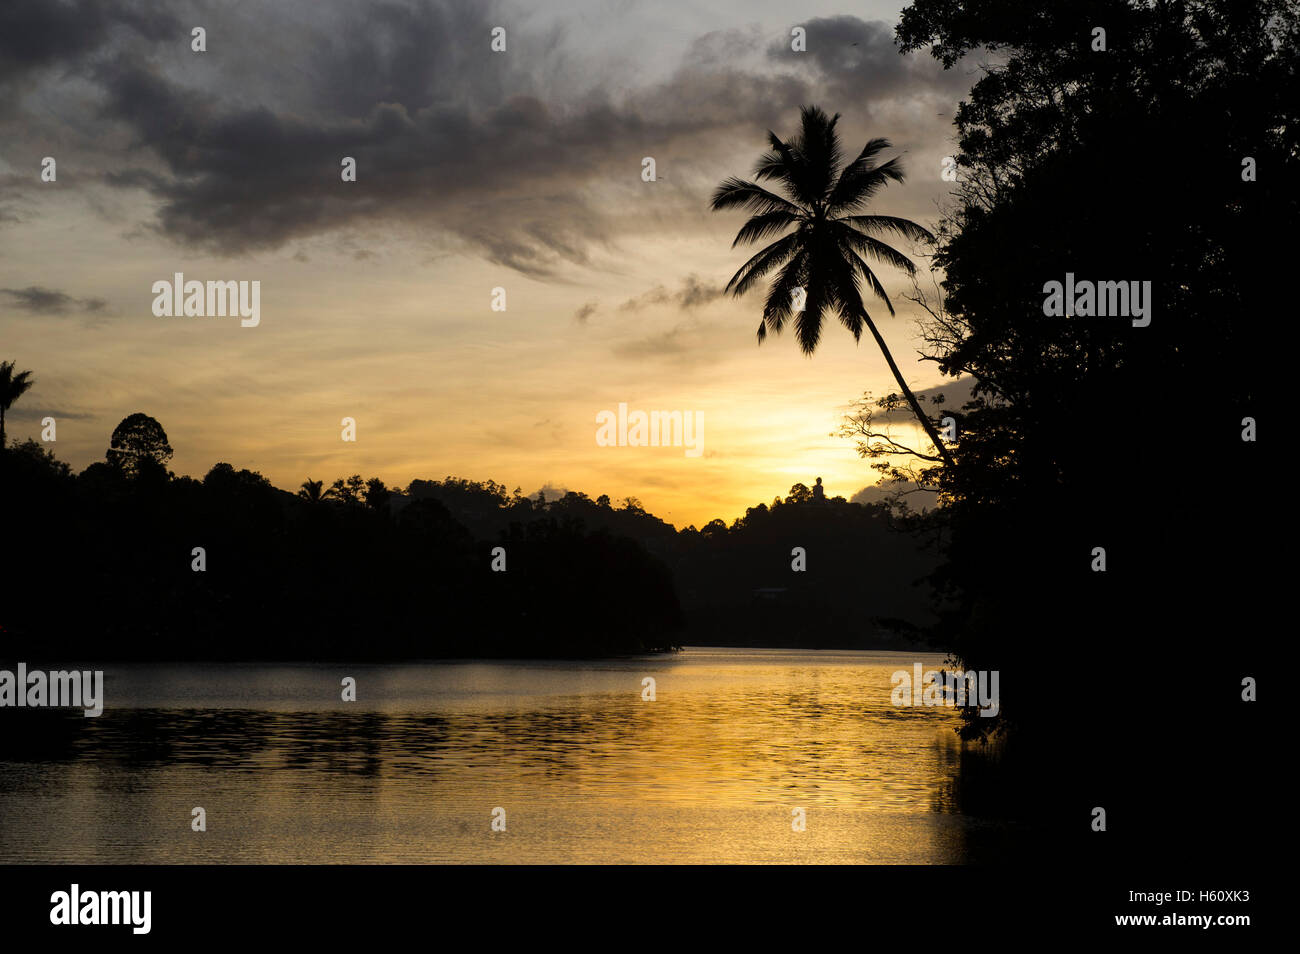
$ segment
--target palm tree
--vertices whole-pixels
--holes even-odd
[[[757,180],[776,180],[786,195],[777,194],[756,183],[729,176],[715,191],[710,205],[714,212],[739,207],[753,213],[734,240],[732,248],[780,234],[793,225],[793,231],[762,249],[740,268],[725,288],[739,297],[775,268],[757,335],[761,344],[769,330],[779,334],[793,314],[798,342],[804,354],[812,354],[820,340],[824,315],[833,314],[859,341],[864,323],[872,334],[905,397],[939,455],[938,459],[951,466],[953,460],[905,380],[861,297],[860,286],[864,283],[893,316],[894,307],[863,255],[914,275],[916,267],[908,258],[876,237],[893,233],[914,241],[934,241],[932,233],[910,220],[892,216],[858,214],[889,180],[903,182],[903,172],[897,157],[876,165],[875,158],[891,144],[883,138],[870,139],[855,160],[840,168],[842,155],[835,127],[840,114],[831,117],[815,106],[801,108],[801,134],[787,144],[769,130],[770,150],[760,158],[754,173]]]
[[[0,453],[5,449],[5,430],[4,423],[5,415],[14,402],[33,386],[34,381],[31,377],[32,372],[27,370],[14,374],[15,361],[0,362]]]
[[[298,496],[312,502],[319,502],[322,498],[322,492],[323,482],[309,479],[302,483]]]

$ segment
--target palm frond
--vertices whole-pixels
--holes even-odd
[[[767,214],[752,216],[739,231],[733,243],[733,248],[738,245],[749,244],[780,233],[788,226],[803,221],[806,217],[802,213],[796,214],[783,210],[779,210]]]
[[[864,260],[855,252],[850,249],[846,249],[846,259],[857,275],[861,277],[872,291],[886,306],[891,316],[895,314],[895,310],[885,290],[877,277]]]
[[[868,316],[858,285],[858,272],[853,261],[857,255],[850,254],[834,258],[834,273],[832,277],[839,303],[839,317],[842,324],[853,336],[856,343],[860,340],[864,323]]]
[[[843,242],[845,246],[860,254],[866,254],[877,260],[897,268],[910,275],[915,274],[915,265],[909,258],[883,242],[843,224],[843,220],[837,220],[830,224],[835,230],[837,240]]]
[[[829,117],[819,107],[811,106],[801,109],[801,134],[798,140],[798,151],[806,159],[808,188],[815,201],[825,201],[831,191],[831,187],[842,159],[840,144],[835,128],[840,114]]]
[[[774,268],[783,264],[798,251],[801,237],[797,231],[767,246],[752,257],[739,269],[726,286],[725,291],[731,292],[738,296],[743,295],[756,282]]]
[[[841,217],[835,220],[871,235],[898,234],[912,242],[935,242],[935,236],[925,228],[910,220],[899,217],[884,215],[856,215]]]
[[[0,362],[0,401],[6,409],[29,390],[35,383],[30,370],[14,373],[14,369],[16,365],[15,361]]]
[[[763,320],[767,331],[779,334],[783,331],[784,325],[793,312],[792,306],[793,300],[792,295],[794,288],[803,286],[809,254],[807,247],[802,247],[782,268],[771,285],[763,308]]]
[[[794,214],[802,214],[800,207],[783,197],[771,192],[757,184],[734,177],[729,177],[715,191],[711,201],[711,210],[716,211],[740,207],[759,215],[766,214],[777,211],[784,211]]]
[[[901,162],[895,157],[878,166],[870,165],[855,170],[853,164],[842,173],[828,199],[828,206],[832,212],[850,212],[862,207],[889,181],[904,182],[904,177]]]
[[[795,201],[809,206],[820,198],[811,183],[807,159],[794,144],[787,144],[769,130],[769,142],[773,151],[761,158],[755,169],[755,176],[760,180],[774,179],[783,183]]]

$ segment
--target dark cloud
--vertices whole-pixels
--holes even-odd
[[[913,392],[923,408],[932,416],[940,411],[954,410],[959,411],[963,404],[971,400],[974,378],[962,377],[941,385]],[[888,413],[878,414],[879,419],[891,422],[915,422],[915,417],[910,407],[902,399],[900,393],[900,404]],[[876,398],[884,397],[889,392],[880,392],[872,396]],[[936,403],[936,398],[942,398],[941,402]]]
[[[63,315],[74,313],[94,315],[103,313],[107,305],[105,300],[97,298],[77,299],[61,291],[35,286],[19,289],[5,288],[0,290],[0,294],[6,297],[11,307],[34,314],[49,315]]]
[[[962,70],[939,72],[921,58],[900,53],[894,41],[894,26],[880,21],[864,21],[850,14],[806,20],[807,39],[805,52],[792,52],[789,38],[770,44],[767,51],[772,60],[795,65],[808,70],[818,77],[826,99],[838,104],[831,112],[850,106],[857,109],[865,92],[875,99],[902,93],[909,95],[926,91],[942,91],[955,98],[969,87],[970,81]]]
[[[887,502],[901,491],[907,492],[902,498],[911,509],[919,511],[933,508],[937,505],[938,493],[930,490],[917,488],[914,484],[879,484],[861,488],[849,498],[850,502],[864,505]]]
[[[666,304],[672,300],[672,296],[665,286],[661,285],[624,302],[620,306],[621,311],[636,311],[654,305]]]
[[[49,408],[37,409],[27,405],[16,405],[6,413],[7,419],[21,422],[28,421],[38,422],[47,416],[55,418],[58,423],[69,420],[86,421],[99,419],[100,415],[91,413],[83,413]]]
[[[696,275],[689,275],[683,284],[683,288],[678,293],[677,300],[681,307],[689,309],[703,305],[723,296],[723,290],[716,286],[704,284]]]
[[[716,353],[702,345],[708,328],[693,314],[694,310],[723,296],[724,292],[720,287],[704,282],[695,273],[681,279],[679,288],[674,292],[661,285],[623,302],[619,307],[620,311],[635,313],[654,306],[669,306],[692,314],[669,329],[618,343],[612,349],[613,356],[621,359],[639,361],[661,359],[668,359],[680,365],[696,365],[717,360]]]
[[[575,312],[574,317],[577,322],[585,325],[590,317],[597,310],[598,302],[593,300],[584,304]]]
[[[889,26],[846,17],[810,20],[808,53],[792,54],[753,29],[697,37],[667,80],[638,87],[574,67],[582,53],[564,45],[562,32],[533,37],[512,29],[506,54],[489,51],[490,28],[509,19],[494,3],[471,0],[311,4],[311,21],[301,21],[302,6],[244,5],[204,9],[209,51],[193,69],[186,24],[151,6],[101,0],[73,7],[44,0],[7,0],[0,15],[0,76],[18,77],[54,63],[98,87],[82,104],[83,152],[97,161],[102,183],[145,192],[156,204],[155,230],[171,242],[228,255],[269,249],[336,230],[374,226],[438,234],[491,262],[534,276],[551,276],[563,265],[590,265],[596,248],[612,246],[621,234],[678,226],[684,214],[701,215],[710,185],[737,169],[708,160],[752,139],[758,155],[766,128],[788,128],[800,105],[816,100],[827,108],[868,112],[883,100],[951,89],[954,80],[927,56],[897,54]],[[683,160],[647,206],[639,161],[654,154],[665,168]],[[33,110],[25,124],[0,122],[0,133],[39,145],[42,113]],[[717,296],[703,285],[678,303],[692,308]],[[358,182],[340,181],[344,156],[356,158]]]
[[[702,306],[723,296],[723,290],[716,286],[705,283],[697,276],[692,274],[683,279],[679,290],[671,292],[665,287],[661,285],[623,303],[619,309],[625,311],[638,311],[653,305],[672,304],[687,310]]]
[[[74,62],[90,54],[126,30],[148,40],[159,40],[171,36],[179,41],[188,34],[171,12],[152,4],[127,0],[81,0],[71,3],[60,0],[5,0],[0,6],[0,86],[13,81],[29,72]]]

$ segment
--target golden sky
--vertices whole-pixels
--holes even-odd
[[[786,52],[791,16],[772,3],[702,11],[661,3],[659,19],[612,4],[566,4],[527,14],[503,5],[393,4],[391,31],[373,48],[346,29],[279,34],[232,13],[175,7],[184,36],[117,26],[47,63],[0,75],[0,136],[0,356],[34,372],[37,386],[11,410],[9,437],[37,436],[41,416],[58,419],[57,454],[78,469],[102,457],[115,423],[136,410],[157,417],[171,438],[174,471],[201,477],[218,460],[259,471],[281,488],[358,473],[401,487],[415,477],[492,479],[531,494],[543,486],[635,498],[677,526],[735,516],[820,475],[831,494],[851,495],[877,478],[848,440],[830,436],[855,397],[895,387],[875,346],[831,323],[815,356],[805,358],[790,335],[755,344],[761,295],[724,299],[716,293],[753,250],[729,248],[744,215],[708,213],[709,194],[726,175],[748,176],[770,129],[791,136],[806,101],[839,113],[846,152],[873,136],[891,137],[910,180],[882,192],[873,209],[934,225],[948,188],[939,175],[964,77],[945,76],[927,58],[901,57],[891,48],[896,9],[804,12],[810,47],[801,60]],[[243,329],[236,318],[155,318],[152,285],[180,271],[189,279],[261,281],[261,324]],[[702,412],[704,455],[688,458],[681,448],[596,446],[596,415],[623,402],[633,409]],[[871,309],[914,389],[942,383],[933,366],[917,360],[916,313],[899,305],[899,317]],[[508,24],[509,49],[492,60],[484,31],[495,21]],[[189,23],[209,23],[208,53],[188,50]],[[340,156],[358,157],[357,182],[339,180]],[[39,182],[40,159],[57,158],[57,183]],[[641,157],[655,156],[659,182],[641,181]],[[342,442],[340,419],[356,418],[358,441]],[[903,277],[880,272],[891,294],[906,290]],[[494,287],[506,289],[506,311],[490,309]]]

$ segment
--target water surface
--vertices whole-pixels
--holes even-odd
[[[0,709],[0,861],[105,863],[690,862],[961,863],[976,821],[959,813],[954,798],[959,751],[953,709],[892,707],[889,676],[916,661],[939,668],[941,655],[689,648],[680,654],[597,661],[437,662],[389,665],[291,664],[105,665],[105,712],[99,719],[52,711]],[[342,703],[340,683],[345,675],[357,679],[357,702]],[[193,807],[206,809],[207,832],[191,831]],[[655,679],[656,701],[643,701],[642,679]],[[506,831],[490,829],[495,808],[505,809]],[[804,809],[806,831],[791,828],[796,808]]]

